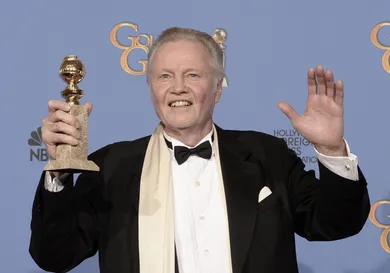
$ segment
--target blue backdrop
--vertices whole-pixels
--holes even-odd
[[[0,196],[0,272],[13,273],[37,273],[42,272],[34,263],[28,253],[32,201],[41,171],[47,160],[46,152],[40,140],[39,129],[42,120],[47,114],[47,100],[60,98],[60,92],[66,85],[57,75],[63,56],[75,54],[84,62],[88,74],[79,86],[86,91],[82,102],[92,101],[94,108],[89,120],[89,152],[94,151],[102,146],[115,141],[134,139],[151,133],[158,121],[152,106],[144,74],[134,75],[125,71],[126,66],[138,71],[143,69],[139,61],[146,59],[145,49],[137,48],[130,52],[125,63],[121,65],[121,55],[131,44],[130,36],[141,36],[140,41],[144,45],[164,29],[173,26],[196,28],[211,34],[218,27],[227,31],[226,50],[226,67],[229,86],[225,88],[222,99],[216,107],[215,122],[223,128],[257,130],[284,137],[311,168],[317,169],[312,146],[307,144],[292,128],[290,122],[276,106],[279,101],[289,101],[300,113],[304,110],[307,92],[306,70],[319,64],[334,71],[336,78],[345,82],[345,104],[346,138],[352,150],[359,158],[360,165],[366,175],[373,204],[382,200],[390,200],[390,184],[388,177],[390,148],[388,144],[389,127],[388,116],[390,74],[388,54],[381,60],[387,49],[376,47],[371,38],[371,32],[380,22],[390,22],[390,1],[338,1],[240,0],[207,0],[126,1],[122,0],[100,1],[26,1],[15,0],[3,2],[0,10],[1,58],[0,72],[3,104],[0,108],[2,153],[0,164],[2,176]],[[390,232],[390,201],[380,205],[359,235],[349,239],[330,243],[309,243],[297,237],[298,255],[301,273],[375,273],[390,272],[390,250],[388,237],[380,242],[382,232]],[[383,47],[390,46],[390,26],[384,24],[374,36]],[[98,272],[97,258],[86,261],[72,272]],[[115,26],[119,27],[117,34],[110,38],[110,34]],[[125,23],[136,24],[139,30],[128,27]],[[374,224],[375,219],[384,224],[379,227]],[[115,41],[123,46],[119,49]]]

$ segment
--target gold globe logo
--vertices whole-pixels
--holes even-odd
[[[377,217],[376,213],[378,208],[384,205],[390,205],[390,200],[381,200],[372,205],[369,216],[369,218],[374,225],[382,229],[384,229],[383,230],[380,237],[380,243],[382,247],[386,252],[390,253],[390,246],[389,242],[390,234],[390,224],[385,224],[380,222]],[[387,216],[390,217],[390,214]]]
[[[110,40],[113,45],[123,51],[120,57],[120,64],[123,70],[128,73],[132,75],[139,76],[145,74],[148,68],[148,60],[139,60],[138,63],[141,64],[142,69],[138,70],[133,69],[130,65],[128,59],[133,50],[140,49],[144,51],[146,55],[149,53],[149,49],[152,44],[154,39],[153,35],[143,33],[136,36],[130,36],[126,37],[130,40],[130,45],[124,45],[119,43],[117,35],[119,30],[126,27],[131,29],[133,31],[138,32],[139,28],[137,24],[132,23],[128,22],[123,22],[114,26],[110,33]],[[212,36],[213,38],[218,44],[224,53],[223,65],[225,66],[226,61],[225,52],[226,47],[224,44],[227,38],[227,34],[225,30],[221,28],[216,28]],[[223,88],[228,86],[227,78],[225,77],[222,84]],[[144,39],[144,42],[141,41]]]
[[[383,45],[378,39],[378,34],[379,32],[382,28],[387,26],[388,27],[390,26],[390,22],[383,22],[378,24],[372,29],[370,37],[372,42],[376,47],[385,51],[382,57],[382,65],[384,69],[387,73],[390,73],[390,46]]]
[[[120,59],[120,64],[123,70],[128,73],[132,75],[143,75],[146,73],[148,64],[147,60],[141,60],[137,62],[142,65],[142,69],[137,71],[131,68],[128,62],[128,58],[130,53],[135,49],[139,49],[143,50],[147,55],[149,51],[149,48],[152,44],[153,40],[153,36],[148,34],[141,34],[137,36],[128,36],[128,38],[131,42],[129,46],[123,45],[118,42],[117,35],[118,31],[123,27],[130,27],[133,31],[138,32],[138,25],[131,23],[125,22],[116,25],[110,32],[110,40],[114,46],[118,48],[123,50]],[[145,38],[146,42],[142,43],[140,38]]]

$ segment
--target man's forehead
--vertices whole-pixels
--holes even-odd
[[[202,45],[194,46],[184,46],[169,45],[160,48],[156,53],[153,62],[156,67],[164,66],[169,67],[177,67],[194,66],[199,68],[204,67],[209,65],[210,57],[207,53],[202,47]]]
[[[209,55],[204,45],[199,42],[191,41],[183,41],[179,40],[181,41],[169,42],[168,42],[164,44],[158,49],[157,50],[155,54],[156,56],[154,57],[177,57],[181,56],[191,58],[202,56],[206,56]]]

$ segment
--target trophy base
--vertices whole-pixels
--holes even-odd
[[[45,171],[60,171],[70,173],[80,173],[86,171],[98,171],[101,169],[92,161],[76,160],[72,160],[71,159],[67,160],[54,160],[49,162],[44,168]]]

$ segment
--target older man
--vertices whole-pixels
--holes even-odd
[[[311,241],[327,241],[340,239],[355,235],[362,229],[369,213],[370,205],[365,179],[357,164],[357,157],[351,153],[343,135],[343,85],[341,81],[334,83],[332,71],[325,71],[320,67],[308,70],[308,97],[306,112],[300,117],[289,104],[282,103],[278,106],[290,119],[297,131],[314,144],[319,160],[320,180],[316,179],[314,171],[305,171],[301,159],[288,148],[283,140],[260,132],[224,130],[213,123],[212,116],[215,105],[221,97],[224,73],[221,49],[208,34],[191,29],[171,28],[162,33],[150,49],[148,79],[154,107],[161,122],[152,135],[140,139],[111,144],[91,154],[89,158],[99,165],[101,172],[84,172],[73,184],[73,175],[53,172],[42,174],[34,202],[32,216],[30,253],[38,265],[47,271],[63,272],[71,269],[98,252],[101,273],[226,273],[294,273],[298,272],[294,237],[295,233]],[[77,120],[68,113],[70,107],[62,101],[49,101],[49,116],[43,120],[42,133],[51,160],[56,158],[55,148],[58,143],[77,145],[79,136]]]

